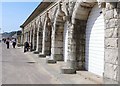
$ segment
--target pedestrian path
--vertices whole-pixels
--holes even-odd
[[[36,61],[27,55],[25,54],[24,54],[21,48],[12,49],[14,48],[10,47],[10,49],[6,49],[6,48],[5,44],[2,44],[2,84],[60,84],[60,82],[54,78],[51,74],[50,76],[49,72],[44,69],[45,68],[41,66],[34,62]]]
[[[61,74],[60,69],[61,65],[65,63],[63,62],[57,62],[57,64],[50,64],[46,63],[46,58],[38,57],[38,55],[37,54],[33,54],[33,52],[28,52],[24,53],[23,50],[23,48],[19,47],[18,47],[15,49],[14,50],[11,46],[10,49],[6,49],[5,44],[3,44],[2,47],[3,47],[2,52],[2,75],[3,75],[2,79],[2,83],[5,84],[101,84],[102,82],[102,78],[95,75],[86,71],[77,71],[77,74]]]
[[[40,57],[42,58],[38,57],[38,55],[37,54],[33,54],[33,52],[27,52],[26,55],[30,58],[34,59],[39,66],[39,67],[41,70],[40,66],[42,66],[45,70],[49,72],[49,74],[56,78],[58,80],[63,84],[102,84],[103,82],[103,81],[102,77],[100,77],[89,72],[85,71],[77,71],[77,74],[61,74],[60,69],[61,65],[65,63],[63,62],[57,62],[57,64],[50,64],[46,63],[46,58]]]

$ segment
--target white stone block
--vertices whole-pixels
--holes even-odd
[[[106,38],[105,41],[105,47],[108,48],[118,48],[118,38]]]
[[[116,80],[117,80],[117,79],[118,75],[117,77],[118,73],[119,69],[118,71],[118,65],[117,65],[106,63],[105,66],[105,71],[104,76],[111,79]]]
[[[118,64],[118,49],[105,49],[105,62],[114,64]]]

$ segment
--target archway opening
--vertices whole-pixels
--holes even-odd
[[[79,70],[83,69],[84,70],[88,70],[88,71],[93,73],[97,75],[103,76],[104,68],[104,19],[102,13],[102,9],[98,7],[97,3],[90,3],[90,5],[86,6],[85,4],[79,3],[80,4],[76,5],[78,8],[74,14],[73,16],[74,20],[74,38],[76,42],[76,55],[75,53],[76,57],[77,69]]]

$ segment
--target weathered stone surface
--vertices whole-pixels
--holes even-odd
[[[118,28],[112,28],[110,29],[105,29],[105,37],[108,38],[114,38],[118,37]]]
[[[52,48],[51,50],[53,54],[62,54],[63,53],[63,49],[59,48]]]
[[[71,44],[71,46],[69,43],[68,48],[68,52],[76,52],[75,49],[76,51],[76,46]]]
[[[105,71],[104,75],[108,78],[112,79],[116,81],[117,81],[118,69],[118,65],[111,64],[109,63],[105,63],[106,67],[105,65]],[[108,70],[109,70],[109,71],[108,72]]]
[[[114,10],[112,9],[107,11],[106,12],[105,20],[106,19],[108,20],[114,17]]]
[[[118,79],[118,76],[120,76],[118,73],[119,71],[118,67],[119,63],[119,46],[118,37],[120,36],[119,33],[119,11],[118,9],[119,7],[116,2],[109,2],[111,3],[106,3],[106,10],[107,10],[105,15],[106,15],[105,17],[106,21],[105,19],[106,23],[105,36],[105,68],[104,73],[105,83],[113,84],[118,83],[118,82],[120,79]],[[112,12],[113,9],[113,14]]]
[[[41,54],[41,52],[38,56],[38,57],[45,58],[47,56],[45,54]]]
[[[69,60],[74,60],[75,62],[76,58],[76,53],[74,52],[68,52],[68,56]]]
[[[63,60],[63,55],[61,54],[54,54],[54,60],[59,61],[63,61],[64,59]]]
[[[116,9],[114,9],[114,18],[118,18],[118,13]]]
[[[104,77],[104,84],[118,84],[118,82],[112,79],[107,79],[109,78]]]
[[[59,48],[63,47],[63,41],[56,41],[55,44],[56,47],[61,47]]]
[[[117,66],[118,62],[118,49],[105,49],[105,62],[107,63],[116,64]]]
[[[77,62],[78,61],[69,59],[68,61],[67,59],[67,67],[68,67],[72,68],[77,69]]]
[[[118,3],[117,4],[117,8],[120,9],[120,2]]]
[[[53,64],[55,64],[57,62],[53,59],[46,59],[46,63]]]
[[[114,2],[110,3],[111,2],[107,3],[106,4],[106,10],[110,10],[115,8]],[[113,4],[112,5],[112,3],[113,3]]]
[[[62,68],[61,69],[61,73],[64,74],[76,74],[76,69],[64,67]]]
[[[106,26],[107,30],[109,28],[114,28],[117,24],[117,19],[110,19],[109,21],[108,19],[108,23],[106,20],[107,25]]]
[[[77,70],[85,70],[85,64],[86,62],[79,61],[78,63],[77,61]]]
[[[105,47],[108,48],[118,48],[118,38],[106,38],[105,43]]]

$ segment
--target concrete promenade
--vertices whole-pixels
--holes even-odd
[[[23,53],[23,48],[18,47],[15,49],[13,49],[10,45],[10,49],[6,49],[6,46],[3,42],[2,44],[2,84],[101,84],[102,82],[102,78],[94,75],[85,71],[78,71],[77,74],[61,74],[60,71],[60,64],[63,64],[63,62],[59,62],[56,64],[47,64],[45,58],[38,58],[38,56],[34,54],[32,53],[34,52],[29,52]]]

